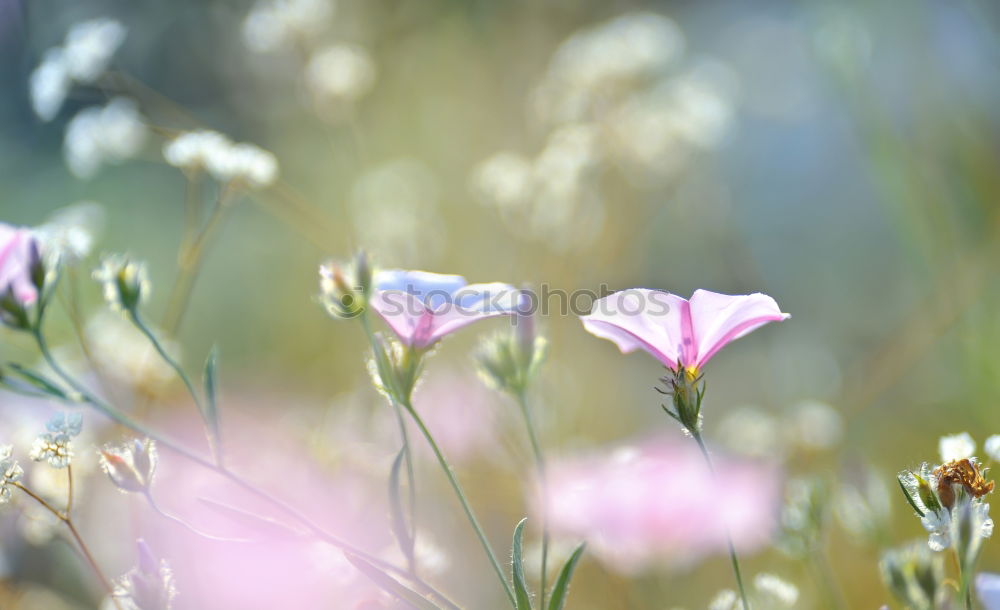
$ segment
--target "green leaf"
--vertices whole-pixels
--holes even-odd
[[[585,548],[585,544],[581,543],[573,552],[561,570],[553,587],[549,604],[547,610],[562,610],[565,605],[565,601],[568,595],[569,584],[571,580],[576,566]]]
[[[45,394],[51,396],[64,400],[68,399],[66,392],[55,383],[43,376],[16,363],[7,363],[10,370],[17,374]]]
[[[440,608],[416,592],[406,587],[384,572],[362,558],[345,551],[345,557],[360,571],[382,589],[405,603],[409,606],[418,610],[440,610]]]
[[[389,505],[392,529],[403,554],[412,565],[414,557],[414,540],[406,523],[400,491],[400,472],[405,456],[405,448],[400,450],[393,462],[389,479]]]
[[[522,548],[523,530],[527,520],[525,517],[517,525],[515,529],[513,538],[512,571],[516,605],[516,610],[531,610],[532,606],[525,578],[523,566],[523,552]]]
[[[206,360],[204,371],[204,389],[206,401],[205,402],[203,416],[212,434],[216,444],[220,441],[220,432],[218,411],[217,404],[217,371],[218,351],[217,346],[213,346]]]

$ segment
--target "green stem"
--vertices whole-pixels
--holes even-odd
[[[195,404],[202,419],[204,430],[217,463],[221,461],[221,448],[208,419],[205,407],[190,378],[177,360],[172,357],[155,334],[142,319],[138,311],[134,309],[128,312],[129,318],[133,323],[148,339],[164,362],[168,364],[182,381]]]
[[[752,610],[745,591],[739,559],[729,529],[728,524],[725,524],[726,537],[729,555],[743,607],[746,610]],[[716,478],[716,472],[711,458],[700,432],[696,430],[689,430],[689,432],[697,443],[711,474],[713,478]]]
[[[474,530],[512,606],[516,608],[516,603],[514,594],[482,528],[479,523],[452,468],[444,456],[435,440],[419,415],[410,403],[406,402],[403,406],[415,422],[434,453],[460,503],[467,518]]]
[[[821,584],[822,593],[826,600],[827,607],[834,609],[841,609],[845,607],[844,601],[838,592],[833,573],[830,566],[820,550],[816,550],[810,554],[810,559],[816,573],[816,577]]]
[[[266,501],[308,529],[316,538],[341,550],[360,557],[386,571],[408,579],[426,594],[432,595],[450,607],[455,607],[454,603],[423,580],[407,571],[381,559],[329,533],[297,509],[244,479],[227,468],[214,463],[177,442],[167,438],[111,406],[94,395],[63,368],[54,358],[40,329],[36,326],[32,332],[43,358],[58,376],[64,381],[80,396],[80,400],[117,423],[155,441],[160,445],[197,464],[218,474],[248,492]]]
[[[539,607],[544,610],[547,596],[547,566],[550,535],[548,526],[547,483],[547,471],[544,457],[527,402],[526,396],[524,391],[515,392],[516,399],[521,412],[532,448],[539,481],[542,517],[542,538]]]

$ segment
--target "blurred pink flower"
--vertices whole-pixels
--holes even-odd
[[[463,374],[459,371],[452,370],[442,373],[427,371],[427,379],[417,387],[414,397],[414,405],[423,415],[426,424],[445,453],[452,462],[460,463],[479,457],[491,457],[501,450],[498,438],[496,394],[490,391],[471,373]],[[429,447],[419,436],[419,430],[411,423],[411,438],[416,450],[430,459],[434,459]],[[398,442],[394,435],[393,441]]]
[[[330,607],[330,600],[336,600],[336,607],[352,608],[385,599],[380,590],[354,568],[339,550],[304,533],[303,525],[273,505],[205,468],[200,468],[164,449],[152,491],[160,507],[201,531],[224,539],[250,539],[250,543],[207,539],[155,513],[138,495],[132,495],[138,520],[134,534],[146,539],[157,555],[168,559],[175,572],[178,592],[175,608],[239,608],[247,610]],[[228,414],[225,441],[228,466],[271,494],[301,511],[327,531],[374,555],[391,556],[395,547],[388,526],[384,482],[372,477],[371,473],[345,461],[332,468],[321,467],[301,438],[302,430],[270,409],[253,409],[249,401],[240,401],[241,407]],[[172,435],[196,446],[202,433],[191,421],[171,420]],[[389,472],[389,460],[378,470]]]
[[[375,279],[375,293],[371,299],[371,305],[405,344],[418,349],[427,348],[446,335],[481,319],[514,314],[517,305],[518,291],[511,286],[502,283],[468,284],[463,277],[419,271],[389,270],[379,272]]]
[[[31,267],[33,262],[38,256],[38,242],[28,229],[14,227],[0,222],[0,295],[10,292],[17,301],[25,305],[33,303],[37,297],[37,291],[31,280]]]
[[[591,315],[581,317],[586,330],[599,337],[612,340],[624,354],[639,349],[645,350],[671,369],[676,370],[680,367],[697,371],[728,343],[745,335],[767,323],[787,319],[790,314],[782,313],[773,298],[759,293],[747,295],[726,295],[697,289],[689,300],[664,291],[636,288],[619,292],[595,302]]]
[[[687,565],[707,555],[727,552],[727,527],[737,548],[742,552],[754,551],[768,542],[775,528],[780,508],[781,488],[779,473],[773,465],[716,456],[717,477],[713,479],[700,453],[693,447],[666,438],[585,455],[551,460],[548,489],[548,511],[553,530],[558,536],[585,540],[589,543],[588,551],[619,571],[632,572],[654,564]]]

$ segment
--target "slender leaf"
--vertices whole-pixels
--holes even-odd
[[[552,589],[550,601],[547,610],[563,610],[568,593],[569,585],[573,575],[576,566],[585,548],[585,544],[581,543],[573,552],[562,568]]]
[[[212,433],[216,443],[219,443],[219,421],[217,405],[217,369],[218,351],[217,347],[213,347],[209,354],[205,364],[204,373],[204,389],[206,401],[205,402],[203,416]]]
[[[417,610],[441,610],[438,606],[416,592],[408,588],[378,568],[358,556],[345,552],[345,556],[354,566],[383,590]]]
[[[405,448],[400,450],[393,462],[390,473],[389,482],[389,505],[392,529],[403,554],[412,565],[414,557],[414,540],[406,521],[404,513],[400,490],[400,471],[405,455]]]
[[[68,398],[67,393],[54,382],[39,374],[31,370],[27,369],[16,363],[7,363],[10,370],[22,377],[33,386],[48,395],[56,397],[64,400]]]
[[[532,608],[530,597],[527,586],[523,566],[523,551],[522,546],[523,536],[523,532],[527,519],[523,518],[517,525],[514,532],[513,541],[512,564],[512,572],[515,594],[516,610],[531,610]]]

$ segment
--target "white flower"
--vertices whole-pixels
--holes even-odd
[[[247,143],[234,143],[224,135],[211,130],[197,130],[181,134],[163,146],[163,156],[168,164],[186,170],[206,170],[216,179],[223,182],[237,181],[245,185],[260,188],[272,185],[277,178],[278,172],[278,162],[273,154],[255,145]]]
[[[78,413],[70,414],[60,413],[52,417],[46,424],[47,432],[38,436],[35,440],[29,456],[33,461],[47,461],[53,468],[64,468],[69,465],[73,456],[71,445],[71,439],[79,434],[82,428],[82,415]]]
[[[45,245],[45,251],[54,253],[61,262],[71,264],[78,263],[90,254],[104,221],[104,210],[98,203],[82,201],[58,210],[50,216],[46,223],[37,228],[37,233]]]
[[[799,597],[799,590],[795,585],[784,580],[772,574],[766,573],[760,573],[755,577],[754,585],[759,595],[769,601],[764,607],[771,608],[793,608],[797,602]]]
[[[104,107],[91,106],[81,111],[67,124],[64,140],[64,158],[71,172],[80,179],[92,178],[103,165],[109,163],[116,164],[135,156],[140,152],[147,136],[147,129],[134,101],[126,98],[114,98]]]
[[[126,28],[118,21],[107,18],[98,18],[74,25],[67,34],[64,45],[66,69],[69,76],[80,83],[90,83],[97,79],[107,68],[112,57],[124,41],[126,34]]]
[[[147,299],[152,288],[147,269],[144,263],[132,261],[121,255],[107,255],[102,260],[101,267],[93,272],[93,279],[101,283],[104,299],[112,310],[121,313],[132,311]]]
[[[246,143],[239,143],[231,146],[226,150],[208,159],[208,171],[218,180],[224,182],[236,181],[255,188],[264,188],[274,183],[277,178],[278,172],[277,160],[273,154],[255,145]]]
[[[63,45],[49,49],[44,54],[41,62],[30,75],[30,96],[33,110],[40,119],[46,122],[51,121],[60,110],[74,81],[85,84],[93,83],[107,68],[112,57],[124,40],[126,33],[124,26],[113,19],[99,18],[74,25],[67,34]]]
[[[965,432],[953,435],[941,437],[939,441],[939,451],[942,462],[946,463],[972,457],[976,448],[975,442],[969,433]]]
[[[227,137],[220,133],[208,130],[197,130],[182,133],[165,144],[163,148],[163,156],[167,163],[175,167],[188,170],[198,170],[207,168],[212,161],[226,154],[233,144]]]
[[[32,108],[37,116],[43,121],[47,122],[52,120],[60,110],[72,85],[72,81],[67,71],[64,52],[62,48],[54,48],[46,51],[41,62],[30,75],[29,85]]]
[[[23,475],[23,469],[12,456],[13,447],[9,445],[0,446],[0,504],[8,503],[11,497],[10,485],[19,481]]]
[[[245,18],[242,27],[242,33],[245,44],[254,52],[264,53],[278,50],[312,38],[326,29],[335,8],[334,0],[259,0]]]
[[[374,84],[376,76],[375,64],[366,50],[360,46],[348,44],[340,44],[320,50],[310,59],[305,71],[305,82],[310,91],[320,100],[347,102],[355,102],[367,94]]]
[[[1000,435],[993,435],[986,439],[984,446],[984,451],[991,460],[1000,462]]]
[[[921,519],[921,523],[925,529],[929,532],[928,546],[935,551],[941,551],[949,547],[951,543],[950,536],[950,532],[951,518],[947,510],[943,509],[939,511],[928,511]]]
[[[708,606],[708,610],[742,610],[743,605],[738,595],[735,591],[726,589],[719,592],[710,602]]]
[[[101,467],[118,489],[124,492],[137,492],[147,490],[152,482],[157,463],[157,453],[154,441],[150,439],[135,439],[122,445],[111,447],[106,447],[99,452]]]

